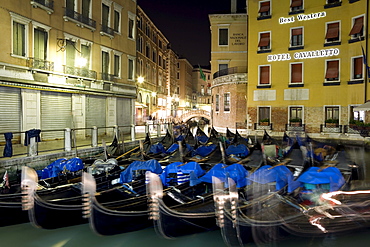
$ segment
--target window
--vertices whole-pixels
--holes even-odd
[[[303,0],[292,0],[291,2],[290,9],[291,7],[291,12],[296,12],[302,10],[303,10]]]
[[[334,22],[336,23],[331,23],[327,24],[327,30],[325,38],[326,39],[326,43],[335,42],[340,40],[339,29],[339,22]]]
[[[266,17],[271,15],[270,10],[270,1],[266,1],[264,2],[260,2],[259,15],[259,17]]]
[[[365,117],[365,111],[354,111],[355,107],[354,109],[355,106],[350,106],[349,109],[349,120],[352,121],[350,120],[364,121]]]
[[[119,32],[120,22],[120,13],[116,10],[114,10],[114,28],[113,26],[114,31]]]
[[[215,96],[215,109],[217,113],[219,110],[219,105],[220,101],[219,103],[220,98],[219,100],[219,96],[217,93]]]
[[[260,51],[263,50],[269,50],[270,48],[270,32],[266,32],[264,33],[260,33],[259,36],[259,40],[258,47]]]
[[[357,79],[363,79],[363,57],[354,57],[356,58],[352,58],[352,79],[356,80]]]
[[[66,8],[68,11],[73,13],[75,9],[75,0],[66,0]]]
[[[364,18],[363,16],[361,17],[353,18],[353,25],[351,30],[349,34],[353,40],[354,39],[359,37],[363,37],[363,22]]]
[[[128,80],[134,80],[134,59],[130,58],[128,60]]]
[[[133,19],[129,19],[128,28],[128,37],[132,39],[134,38],[134,21]]]
[[[82,44],[81,47],[81,56],[86,62],[84,66],[83,67],[87,69],[91,68],[90,67],[90,60],[91,46],[88,44]]]
[[[226,28],[220,28],[219,31],[219,45],[228,45],[228,29]]]
[[[67,40],[66,43],[66,65],[70,67],[74,67],[75,65],[75,57],[76,51],[75,46],[75,42],[71,40]]]
[[[294,28],[292,29],[291,30],[291,47],[303,46],[303,28]]]
[[[150,48],[149,44],[146,44],[146,55],[145,53],[146,57],[150,58],[150,54],[151,56],[150,52]]]
[[[119,77],[120,75],[120,56],[115,54],[114,57],[114,75],[115,77]]]
[[[25,29],[26,29],[25,25],[14,21],[13,24],[13,55],[24,56],[22,57],[26,56],[26,34]]]
[[[138,51],[142,53],[143,51],[143,39],[141,35],[139,35],[137,41],[136,40],[137,46],[137,51]]]
[[[47,50],[48,34],[45,30],[40,28],[36,28],[35,30],[34,28],[34,58],[38,60],[47,60]]]
[[[224,112],[229,112],[230,110],[230,93],[225,93],[224,96]]]
[[[330,60],[326,62],[326,71],[325,80],[328,81],[339,81],[339,60]]]
[[[293,63],[295,64],[291,64],[291,79],[290,83],[301,83],[303,82],[302,73],[302,63]]]
[[[258,107],[258,121],[264,120],[268,119],[270,123],[270,107]]]
[[[262,85],[270,84],[270,66],[268,65],[261,65],[263,66],[259,66],[259,84]]]
[[[88,20],[90,17],[90,0],[83,0],[82,3],[82,17],[86,20]]]
[[[223,71],[228,69],[228,64],[219,64],[219,71]]]
[[[109,25],[109,6],[108,6],[104,4],[102,4],[102,26],[104,27],[108,27]]]
[[[103,79],[107,79],[108,78],[109,70],[109,53],[105,51],[102,51],[102,75]]]
[[[289,109],[289,119],[301,119],[302,121],[303,113],[302,115],[303,111],[303,108],[301,107],[294,106],[290,106]]]
[[[326,106],[325,109],[325,120],[326,120],[330,119],[339,120],[339,107],[337,106]]]

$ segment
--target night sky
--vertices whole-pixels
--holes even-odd
[[[208,15],[218,13],[230,13],[231,5],[231,0],[143,0],[137,0],[137,4],[141,7],[146,14],[169,41],[173,50],[181,57],[185,57],[192,65],[210,66],[210,25]],[[238,8],[245,8],[245,0],[238,0]]]

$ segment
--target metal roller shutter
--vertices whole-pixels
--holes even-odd
[[[131,125],[132,113],[132,99],[118,98],[117,99],[117,125],[120,126],[129,126]]]
[[[16,88],[0,87],[0,133],[13,132],[20,132],[21,130],[20,125],[21,127],[21,98],[20,89]],[[13,140],[17,139],[20,140],[20,134],[13,134]],[[5,141],[4,135],[0,135],[0,140],[1,142]]]
[[[73,128],[72,109],[72,101],[71,94],[66,93],[46,92],[41,92],[41,131],[50,130],[63,130],[66,128]],[[46,140],[59,139],[64,138],[64,131],[54,131],[52,132],[41,132],[42,139]]]
[[[92,128],[93,126],[100,127],[105,127],[106,125],[106,97],[88,95],[86,98],[86,127],[88,128]]]

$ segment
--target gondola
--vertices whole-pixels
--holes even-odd
[[[0,226],[6,226],[29,222],[28,212],[26,210],[22,210],[22,196],[23,196],[21,183],[22,179],[22,175],[21,171],[17,171],[16,178],[11,180],[9,180],[8,174],[4,175],[5,181],[4,179],[3,185],[0,190]],[[77,158],[72,158],[68,160],[64,158],[55,161],[43,169],[38,171],[37,175],[40,185],[39,191],[44,191],[73,182],[81,178],[82,170],[81,164],[85,161]],[[68,168],[60,168],[56,169],[57,165],[65,167],[68,166]],[[67,170],[72,168],[73,172]]]
[[[53,229],[80,224],[88,222],[82,216],[81,176],[70,183],[53,188],[42,188],[38,180],[38,176],[32,174],[37,173],[31,168],[24,166],[22,169],[22,189],[23,197],[22,204],[23,210],[28,210],[28,216],[30,221],[35,227],[47,229]],[[95,170],[94,176],[97,181],[99,190],[106,190],[113,186],[111,181],[115,181],[119,177],[122,170],[116,163],[114,165],[108,161],[106,165],[100,163],[101,170]]]
[[[100,235],[114,235],[139,230],[153,226],[152,220],[149,219],[154,216],[149,209],[148,200],[148,195],[150,199],[150,192],[148,192],[144,183],[139,187],[135,188],[129,187],[124,183],[124,187],[113,189],[116,194],[114,197],[112,191],[108,193],[104,192],[96,194],[95,189],[94,181],[89,174],[85,174],[84,188],[85,195],[89,198],[85,206],[87,209],[86,214],[89,219],[90,225],[94,232]],[[184,164],[179,162],[168,165],[160,175],[163,182],[166,186],[165,190],[160,192],[163,194],[163,199],[170,207],[176,205],[181,204],[193,199],[198,194],[198,190],[204,190],[200,185],[190,187],[189,174],[192,173],[195,178],[205,173],[196,162]],[[145,179],[150,182],[150,177]],[[149,173],[148,168],[144,172]],[[141,173],[145,170],[141,168]]]
[[[151,213],[157,216],[153,218],[156,232],[164,238],[175,238],[183,236],[217,229],[216,221],[215,208],[213,199],[215,191],[213,191],[212,184],[212,177],[216,176],[221,179],[225,180],[228,175],[240,181],[241,186],[244,186],[243,182],[248,174],[248,169],[262,165],[262,153],[256,150],[251,153],[250,160],[248,166],[236,163],[229,165],[221,163],[216,164],[203,176],[196,181],[201,184],[207,189],[197,196],[197,198],[188,202],[171,207],[160,197],[152,198],[153,204]]]
[[[301,187],[303,186],[299,179],[304,177],[307,172],[317,171],[322,168],[321,177],[327,170],[329,174],[334,169],[342,186],[348,186],[351,177],[351,173],[348,165],[352,165],[342,150],[338,150],[337,154],[332,156],[335,160],[336,167],[333,167],[334,160],[328,160],[324,165],[329,164],[330,167],[323,167],[319,168],[312,165],[311,160],[304,155],[300,170],[298,165],[290,164],[290,168],[294,168],[294,172],[283,183],[276,181],[272,183],[269,181],[262,186],[258,185],[256,190],[252,189],[252,193],[248,193],[241,196],[233,190],[226,198],[224,205],[223,218],[223,225],[221,228],[224,240],[229,246],[243,246],[253,241],[259,244],[278,240],[289,234],[297,234],[300,232],[302,236],[308,236],[310,232],[306,230],[316,228],[309,221],[306,214],[307,207],[299,202],[302,198]],[[268,176],[265,174],[257,179],[267,180]],[[292,151],[300,152],[297,146]],[[303,152],[299,156],[307,154]],[[333,183],[335,177],[331,177]],[[284,166],[289,168],[289,164]],[[341,187],[331,188],[338,189]],[[313,208],[312,212],[316,211]]]

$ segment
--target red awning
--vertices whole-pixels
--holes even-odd
[[[338,78],[339,76],[339,61],[335,60],[336,61],[329,61],[327,65],[327,69],[325,78],[327,79],[334,78]]]
[[[270,42],[270,33],[262,33],[260,36],[260,40],[258,46],[259,47],[261,47],[268,46]]]
[[[266,12],[268,12],[270,9],[270,2],[268,1],[269,2],[265,2],[261,3],[261,4],[260,8],[259,13]]]
[[[353,35],[361,32],[361,31],[363,27],[363,17],[358,18],[356,19],[354,24],[351,30],[349,35]]]

